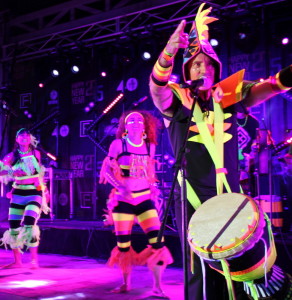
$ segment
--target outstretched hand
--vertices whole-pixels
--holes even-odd
[[[171,36],[165,48],[168,53],[174,55],[176,54],[180,47],[181,48],[187,48],[188,46],[188,34],[184,32],[184,31],[186,24],[186,20],[182,20],[174,32]]]

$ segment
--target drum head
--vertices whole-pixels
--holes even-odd
[[[265,224],[264,218],[256,203],[251,197],[237,193],[226,193],[214,197],[203,203],[197,210],[192,217],[189,224],[188,239],[190,246],[195,253],[207,259],[220,259],[238,255],[250,248],[258,241],[263,231]]]

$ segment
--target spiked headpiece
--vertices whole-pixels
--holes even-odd
[[[214,62],[215,66],[215,83],[219,82],[221,77],[221,67],[222,69],[221,63],[217,55],[209,42],[208,26],[207,24],[211,23],[219,19],[212,17],[208,16],[212,9],[210,6],[208,9],[203,10],[205,3],[202,3],[199,8],[198,12],[194,21],[193,22],[192,27],[189,34],[189,46],[185,50],[183,57],[183,75],[185,81],[189,80],[188,75],[189,77],[189,70],[186,68],[190,60],[200,53],[203,53],[210,57]]]

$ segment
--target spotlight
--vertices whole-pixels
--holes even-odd
[[[107,73],[103,71],[103,73],[102,71],[100,75],[103,77],[106,77],[107,75]]]
[[[89,108],[90,106],[91,108],[95,106],[95,103],[94,102],[90,102],[89,104]]]
[[[169,166],[173,166],[175,164],[175,160],[176,159],[172,158],[168,160],[168,164]]]
[[[51,72],[51,75],[54,77],[58,77],[59,75],[59,71],[57,69],[53,69]]]
[[[218,46],[219,44],[218,40],[213,38],[214,39],[210,39],[210,44],[214,47]]]
[[[71,68],[71,72],[74,73],[78,73],[79,71],[79,67],[77,65],[73,65]]]
[[[260,82],[264,82],[265,79],[264,78],[260,78],[259,81]]]
[[[288,37],[284,37],[282,40],[282,45],[287,45],[289,42],[289,38]]]
[[[85,112],[89,112],[90,111],[90,107],[86,106],[84,109]]]
[[[43,89],[44,85],[43,83],[39,83],[38,85],[41,89],[42,87]]]
[[[239,39],[242,40],[246,38],[246,34],[243,32],[239,32],[238,35]]]
[[[146,51],[142,53],[142,59],[146,61],[150,59],[151,59],[151,54],[148,52]]]

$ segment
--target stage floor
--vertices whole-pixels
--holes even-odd
[[[93,300],[102,299],[117,299],[121,300],[148,299],[162,299],[160,298],[151,297],[147,293],[151,291],[152,283],[152,277],[147,267],[135,267],[132,276],[132,290],[125,294],[113,294],[109,291],[121,284],[121,277],[119,271],[115,268],[110,268],[106,266],[105,261],[82,257],[47,254],[40,254],[39,258],[40,264],[40,268],[36,270],[29,269],[29,253],[24,253],[23,257],[24,265],[22,268],[14,269],[0,269],[0,300],[19,300],[32,299],[45,300],[64,299],[68,300],[87,299]],[[183,300],[183,273],[181,268],[168,267],[163,275],[163,289],[170,299]],[[0,249],[0,267],[12,261],[12,255],[11,251]]]
[[[24,265],[22,269],[0,269],[0,300],[22,300],[27,299],[48,300],[69,299],[67,300],[86,299],[92,300],[99,299],[117,299],[122,300],[145,299],[162,299],[149,296],[152,283],[151,275],[146,267],[135,267],[132,275],[133,288],[128,294],[111,294],[110,290],[122,284],[119,270],[107,267],[106,262],[117,241],[111,227],[104,227],[102,221],[54,220],[39,220],[41,231],[41,241],[39,249],[40,255],[40,269],[35,270],[29,269],[29,252],[23,253]],[[165,293],[172,299],[183,300],[183,283],[182,256],[180,243],[177,233],[168,228],[165,232],[165,241],[174,258],[174,264],[167,268],[163,276],[163,285]],[[292,231],[287,232],[275,232],[274,236],[278,255],[276,263],[285,271],[291,273],[292,267]],[[147,246],[146,236],[138,226],[134,226],[132,236],[133,247],[138,253]],[[0,267],[12,263],[12,252],[4,249],[0,249]],[[0,223],[0,237],[8,227],[8,221]]]

